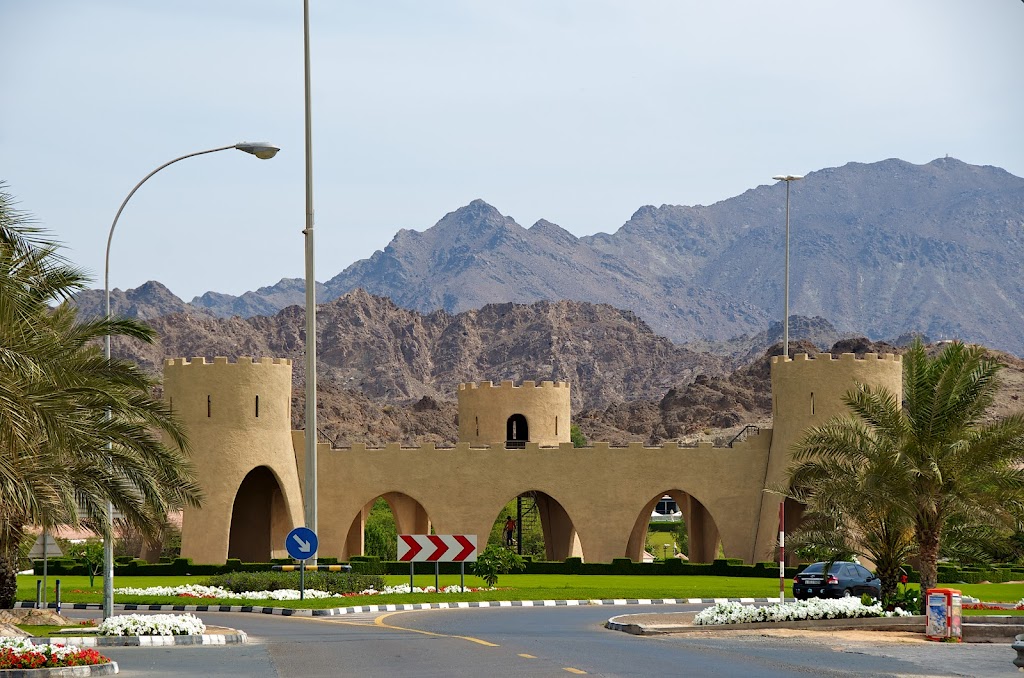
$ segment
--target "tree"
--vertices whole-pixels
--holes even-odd
[[[587,439],[578,425],[571,425],[570,430],[570,438],[574,447],[578,448],[587,447],[588,443]]]
[[[398,537],[396,523],[390,506],[384,498],[378,498],[374,504],[366,520],[364,535],[365,553],[370,556],[375,556],[384,561],[392,561],[397,560],[397,545]]]
[[[89,586],[93,588],[95,576],[101,573],[103,565],[104,554],[102,541],[97,539],[89,539],[83,542],[70,544],[64,551],[65,556],[73,558],[81,562],[85,565],[89,579]]]
[[[953,542],[980,554],[977,544],[966,544],[958,535],[969,535],[976,542],[979,536],[1012,530],[1024,510],[1024,414],[1016,414],[992,421],[985,416],[997,390],[1000,365],[985,355],[984,348],[953,342],[932,358],[918,339],[903,357],[904,395],[902,406],[888,389],[859,386],[843,398],[853,417],[838,418],[808,432],[795,448],[790,487],[792,496],[807,501],[813,513],[829,509],[853,545],[892,549],[892,558],[907,546],[916,550],[920,564],[922,590],[937,584],[937,562],[946,529]]]
[[[164,404],[151,394],[156,382],[130,361],[103,358],[98,342],[107,334],[152,342],[153,330],[138,322],[122,318],[79,321],[76,307],[67,301],[86,284],[86,277],[59,255],[59,246],[14,208],[11,197],[0,183],[0,607],[11,607],[16,591],[17,547],[28,525],[86,527],[105,535],[108,499],[126,523],[150,534],[158,531],[167,512],[198,504],[201,494],[186,455],[190,447],[184,432]]]

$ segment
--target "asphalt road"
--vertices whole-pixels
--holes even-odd
[[[889,676],[1017,676],[1009,644],[987,645],[852,643],[836,639],[814,640],[721,635],[717,637],[670,636],[640,637],[604,629],[601,625],[612,615],[647,611],[651,608],[598,606],[573,608],[498,608],[362,614],[344,617],[301,618],[239,613],[199,613],[208,624],[239,628],[251,635],[248,645],[216,647],[103,648],[103,653],[119,662],[123,676],[161,677],[204,675],[270,677],[366,676],[408,677],[543,676],[591,675],[608,676],[720,676],[724,677]],[[664,606],[663,611],[694,609],[686,606]]]

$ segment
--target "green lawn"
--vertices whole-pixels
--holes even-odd
[[[276,601],[272,602],[198,599],[152,596],[115,596],[116,603],[161,604],[248,604],[318,608],[377,603],[420,602],[451,600],[525,600],[558,599],[734,597],[766,597],[778,594],[778,580],[774,579],[697,576],[593,576],[571,575],[500,575],[498,590],[461,594],[401,594],[300,601]],[[102,603],[102,581],[98,578],[91,589],[85,576],[61,576],[62,603]],[[124,576],[115,578],[115,587],[170,586],[203,582],[204,577],[137,577]],[[35,600],[36,576],[19,576],[18,600]],[[416,575],[415,586],[425,587],[434,585],[434,576]],[[459,584],[459,575],[441,575],[440,580],[441,587]],[[474,576],[466,575],[466,587],[483,587],[483,581]],[[387,576],[387,583],[394,585],[408,583],[408,576]],[[48,600],[54,600],[54,576],[48,579]]]
[[[683,598],[772,597],[778,595],[778,580],[766,578],[738,578],[703,576],[611,576],[555,575],[500,575],[498,590],[461,594],[400,594],[299,601],[253,601],[194,599],[180,597],[138,596],[115,596],[116,603],[159,604],[245,604],[287,607],[322,608],[372,604],[448,601],[575,599],[642,598]],[[1024,584],[945,584],[987,602],[1015,602],[1024,597]],[[90,589],[86,576],[61,576],[63,603],[102,603],[102,581],[99,577]],[[203,582],[205,577],[140,577],[122,576],[115,579],[115,587],[170,586]],[[37,576],[23,575],[18,577],[18,600],[35,600]],[[433,586],[433,576],[416,575],[415,584],[420,587]],[[441,587],[459,584],[459,575],[441,575]],[[483,587],[483,582],[478,577],[466,575],[466,587]],[[387,583],[394,585],[408,583],[408,576],[387,576]],[[53,601],[56,576],[48,578],[48,601]],[[787,595],[791,595],[791,582],[787,581]]]
[[[30,634],[36,637],[74,636],[87,636],[96,635],[96,631],[83,631],[79,633],[69,633],[61,634],[60,631],[65,629],[77,627],[45,625],[26,625],[18,624],[17,627]]]
[[[964,616],[1024,616],[1024,610],[973,610],[965,609],[961,611]]]

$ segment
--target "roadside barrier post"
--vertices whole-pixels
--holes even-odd
[[[61,586],[60,579],[56,579],[55,597],[56,599],[56,613],[59,615],[61,612]]]
[[[42,592],[42,581],[37,579],[36,605],[35,603],[36,610],[41,608]]]

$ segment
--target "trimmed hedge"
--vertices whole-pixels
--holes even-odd
[[[762,562],[747,566],[739,559],[719,559],[709,563],[693,563],[674,558],[650,563],[633,562],[625,558],[616,559],[609,563],[584,563],[581,558],[568,558],[564,562],[538,561],[525,558],[525,574],[600,575],[703,575],[737,577],[778,578],[778,562]],[[120,559],[115,561],[115,576],[156,576],[215,575],[236,572],[266,572],[275,564],[293,564],[292,559],[276,559],[268,563],[244,563],[237,559],[230,559],[222,565],[196,564],[185,558],[176,558],[170,561],[151,564],[139,559]],[[947,584],[991,582],[995,583],[1024,580],[1024,566],[1003,564],[990,569],[961,567],[941,562],[938,567],[938,582]],[[409,563],[392,561],[384,563],[374,556],[353,556],[350,561],[353,573],[368,575],[409,575]],[[69,558],[48,559],[48,575],[88,575],[86,565]],[[460,574],[460,563],[437,563],[440,574]],[[434,574],[434,563],[420,562],[413,564],[417,575]],[[920,583],[920,573],[909,565],[903,565],[909,582]],[[34,575],[42,575],[44,561],[34,560]],[[792,578],[803,566],[784,570],[787,578]],[[318,558],[320,564],[337,564],[337,558]]]
[[[175,558],[168,562],[150,563],[141,559],[121,560],[115,559],[114,576],[163,576],[214,575],[235,572],[257,572],[268,571],[273,564],[291,564],[295,561],[288,559],[276,559],[270,563],[244,563],[238,559],[228,559],[223,565],[205,564],[196,564],[187,558]],[[88,576],[88,571],[86,565],[69,558],[48,559],[47,570],[49,575],[77,575]],[[35,575],[41,575],[43,571],[43,560],[33,560],[33,570]],[[320,564],[337,564],[337,558],[318,558]]]

